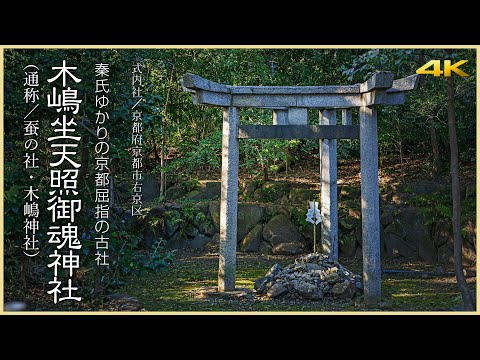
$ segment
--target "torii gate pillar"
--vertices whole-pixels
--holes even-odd
[[[378,176],[378,145],[376,105],[402,105],[405,101],[405,92],[415,88],[418,81],[418,75],[414,75],[394,81],[392,72],[379,72],[363,83],[345,86],[232,86],[213,82],[192,74],[185,74],[182,80],[183,89],[191,93],[194,104],[217,106],[223,107],[222,157],[222,179],[220,217],[220,237],[218,291],[235,291],[236,263],[238,187],[239,146],[238,139],[256,138],[265,139],[322,139],[322,210],[326,223],[322,228],[322,247],[332,260],[338,260],[338,244],[336,144],[337,139],[360,138],[361,172],[361,192],[364,299],[367,304],[377,304],[381,297],[380,226]],[[264,108],[273,110],[273,125],[240,125],[238,107]],[[322,125],[308,125],[307,117],[309,108],[322,111]],[[360,116],[360,125],[352,125],[351,108],[359,108]],[[336,125],[335,110],[342,110],[342,125]]]
[[[238,108],[234,107],[226,107],[223,111],[222,152],[221,195],[220,208],[220,227],[219,256],[218,291],[235,291],[236,269],[237,226],[238,186],[239,144],[237,137],[239,119]]]

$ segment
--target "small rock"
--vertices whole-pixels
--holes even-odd
[[[190,243],[191,248],[196,249],[202,249],[205,245],[207,243],[210,241],[210,238],[202,234],[198,234]]]
[[[194,238],[199,234],[199,230],[195,227],[193,225],[189,224],[189,225],[185,227],[184,232],[184,234],[190,238]]]
[[[271,298],[275,298],[285,294],[289,291],[288,290],[286,287],[279,283],[274,283],[267,292],[267,296]]]
[[[363,283],[359,281],[356,281],[355,283],[355,287],[358,289],[363,291]]]
[[[272,248],[271,244],[263,240],[259,247],[259,249],[258,251],[262,254],[267,255],[271,255],[272,253]]]
[[[265,277],[258,279],[254,284],[254,288],[258,294],[264,294],[266,290],[267,286],[268,283],[272,281],[272,277],[270,276],[265,276]]]
[[[165,219],[165,227],[167,238],[169,238],[173,237],[173,236],[179,228],[179,223],[171,220],[169,216],[168,218]],[[168,215],[173,217],[173,212],[168,214]],[[180,217],[180,215],[177,216]]]
[[[296,258],[294,264],[286,265],[283,269],[279,264],[275,264],[267,273],[266,276],[258,280],[254,286],[258,294],[266,294],[270,297],[277,297],[288,293],[287,298],[298,299],[320,300],[324,297],[333,295],[338,298],[351,299],[357,294],[361,295],[363,292],[362,278],[335,261],[331,261],[325,256],[321,254],[310,254]]]
[[[391,309],[392,306],[391,305],[388,301],[380,301],[379,306],[380,309],[385,310]]]
[[[208,287],[199,288],[196,293],[196,297],[202,299],[213,299],[234,300],[253,300],[253,294],[252,290],[245,288],[236,288],[232,291],[219,292],[217,286],[212,286]]]
[[[293,284],[294,288],[298,293],[300,295],[304,298],[312,300],[320,300],[323,298],[323,294],[322,290],[314,285],[305,282],[295,281]]]
[[[440,266],[436,266],[434,271],[436,275],[437,275],[441,276],[446,274],[445,270],[443,266],[439,265]]]
[[[316,258],[316,255],[312,253],[313,254],[309,254],[305,257],[305,261],[311,263],[311,262],[315,262]]]
[[[357,307],[364,307],[363,296],[358,296],[354,298],[354,306]]]
[[[341,282],[334,285],[332,289],[332,294],[333,292],[334,297],[351,300],[355,294],[356,290],[356,286],[349,281],[347,280],[342,282]]]
[[[183,236],[182,235],[180,231],[176,233],[175,233],[173,237],[167,241],[166,247],[169,249],[177,249],[186,248],[188,244],[188,243],[187,239]]]
[[[266,276],[273,276],[277,275],[281,270],[282,272],[282,267],[281,265],[277,263],[272,266],[267,273]]]
[[[336,272],[331,272],[325,276],[325,279],[328,283],[333,285],[334,284],[341,280],[340,277],[340,275]]]
[[[309,272],[322,270],[322,267],[319,265],[315,263],[305,263],[303,266],[306,272]]]
[[[108,302],[104,305],[109,309],[119,310],[124,311],[137,311],[141,310],[143,306],[139,300],[135,297],[128,294],[120,293],[116,293],[107,296]]]
[[[302,252],[302,248],[300,243],[296,242],[294,243],[281,243],[277,245],[272,248],[272,253],[276,255],[294,255],[298,254]]]
[[[186,190],[182,187],[177,185],[178,186],[174,186],[167,189],[165,194],[165,198],[170,200],[174,200],[178,199],[182,197],[186,194]]]
[[[129,209],[124,213],[123,218],[126,222],[127,221],[131,219],[132,219],[132,213],[131,209]]]

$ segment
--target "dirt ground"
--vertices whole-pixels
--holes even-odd
[[[156,272],[146,272],[127,277],[125,285],[113,292],[122,298],[120,302],[98,301],[67,302],[54,305],[44,286],[31,284],[28,293],[17,287],[5,289],[5,301],[20,300],[26,302],[28,311],[114,311],[131,310],[153,312],[197,312],[226,311],[243,312],[247,311],[262,312],[339,312],[350,311],[354,312],[373,311],[391,312],[396,311],[438,311],[447,312],[461,310],[461,297],[451,268],[444,269],[447,274],[443,276],[411,274],[406,275],[382,274],[382,301],[379,306],[367,308],[353,301],[325,298],[320,301],[281,299],[269,299],[255,295],[246,299],[199,299],[197,295],[200,288],[217,285],[218,254],[187,251],[181,251],[176,254],[176,259],[171,266]],[[237,258],[237,287],[253,289],[254,282],[265,274],[273,264],[278,263],[284,266],[293,262],[295,257],[289,256],[238,253]],[[382,269],[409,270],[435,272],[435,267],[413,259],[382,259]],[[341,263],[354,272],[361,274],[362,262],[356,258],[343,261],[339,259]],[[476,287],[475,272],[470,268],[467,280],[472,292]]]
[[[182,252],[177,255],[177,260],[173,267],[155,274],[130,279],[121,291],[137,297],[146,311],[312,311],[316,312],[335,311],[453,311],[462,303],[454,275],[443,276],[405,275],[384,274],[382,282],[382,301],[379,306],[371,308],[356,305],[354,301],[349,301],[326,298],[322,301],[273,299],[267,299],[256,295],[251,299],[234,299],[230,300],[220,299],[197,299],[196,294],[199,289],[206,286],[215,286],[217,282],[218,254],[212,253],[204,253]],[[263,276],[274,263],[286,265],[294,261],[295,257],[251,254],[237,254],[237,286],[252,289],[255,280]],[[415,260],[397,259],[397,260],[383,260],[382,269],[411,270],[434,272],[434,267]],[[362,265],[361,260],[352,259],[340,262],[354,272],[361,274]],[[476,277],[470,276],[467,281],[473,292],[476,285]],[[453,269],[445,268],[447,273]]]
[[[199,299],[195,296],[199,288],[217,285],[218,254],[178,251],[173,265],[156,272],[149,272],[128,276],[124,287],[114,290],[118,294],[127,294],[136,298],[134,308],[152,312],[191,311],[302,311],[324,312],[329,311],[445,311],[460,310],[461,300],[455,278],[451,273],[444,276],[433,276],[384,274],[382,280],[382,301],[379,307],[366,308],[354,302],[327,298],[321,301],[274,299],[267,299],[255,295],[251,299],[235,300],[217,299],[213,300]],[[20,300],[26,302],[28,311],[95,311],[99,310],[118,311],[119,307],[106,301],[95,301],[69,302],[53,305],[50,296],[46,294],[46,285],[40,282],[29,285],[28,291],[17,286],[5,288],[4,301]],[[237,258],[237,286],[253,289],[254,281],[263,276],[274,263],[286,265],[294,261],[294,257],[238,253]],[[425,159],[405,158],[403,164],[390,164],[385,163],[380,165],[381,185],[413,182],[428,179],[430,170],[425,164]],[[315,188],[318,184],[317,161],[299,161],[298,164],[308,164],[309,168],[294,165],[289,173],[282,172],[271,176],[273,180],[304,183],[306,187]],[[435,267],[413,259],[400,258],[396,259],[382,259],[382,269],[427,271],[434,272]],[[338,169],[338,179],[345,184],[359,185],[360,161],[345,162],[340,161]],[[461,167],[461,177],[463,183],[475,182],[475,169],[474,165]],[[341,263],[358,274],[362,274],[362,261],[358,259],[340,259]],[[198,179],[219,180],[219,172],[195,174]],[[475,269],[469,269],[468,284],[473,292],[476,288]],[[449,174],[446,168],[442,175],[441,183],[449,183]],[[242,173],[241,178],[249,178],[251,174]],[[452,272],[453,268],[444,268],[447,273]]]

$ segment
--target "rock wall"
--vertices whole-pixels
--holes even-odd
[[[294,187],[289,182],[240,182],[238,216],[238,251],[292,255],[310,252],[313,247],[313,225],[304,221],[309,200],[318,199],[318,190]],[[450,222],[444,221],[428,224],[421,211],[409,203],[413,194],[428,194],[443,190],[439,184],[425,184],[410,185],[408,191],[402,186],[381,189],[380,205],[381,217],[381,244],[382,256],[391,257],[415,257],[430,263],[451,263],[453,259],[453,240]],[[144,237],[147,242],[159,237],[166,240],[168,248],[183,248],[202,249],[208,244],[214,250],[219,237],[220,182],[202,182],[197,188],[186,192],[186,188],[177,185],[167,191],[167,197],[177,196],[181,193],[185,200],[183,205],[168,203],[152,208],[146,218],[153,216],[161,218],[155,228],[147,227],[144,231]],[[339,219],[339,241],[340,257],[362,257],[362,245],[360,187],[343,185],[338,187]],[[473,219],[464,229],[464,265],[473,266],[476,260],[476,228]],[[319,243],[320,230],[318,225],[317,230],[317,243]]]

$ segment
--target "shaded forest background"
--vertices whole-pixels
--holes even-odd
[[[218,177],[221,164],[221,113],[220,109],[193,105],[189,94],[183,91],[179,80],[187,71],[217,82],[235,85],[343,85],[362,82],[376,71],[392,71],[397,79],[409,75],[430,59],[465,59],[469,61],[461,68],[471,76],[465,78],[455,77],[455,100],[460,168],[474,166],[476,159],[476,54],[474,50],[402,49],[184,49],[60,50],[6,50],[5,54],[4,112],[5,122],[4,152],[5,206],[4,220],[5,250],[5,278],[7,286],[18,285],[25,288],[52,278],[46,265],[50,251],[45,232],[40,232],[41,253],[34,258],[26,258],[21,250],[23,235],[23,190],[31,184],[23,164],[23,118],[27,107],[23,99],[24,66],[34,64],[40,67],[40,105],[35,114],[40,122],[40,148],[36,151],[41,163],[34,180],[40,191],[39,203],[46,203],[49,180],[48,163],[51,158],[46,139],[51,133],[50,122],[54,120],[54,113],[46,107],[47,79],[52,76],[51,66],[60,66],[62,59],[69,65],[79,67],[76,73],[83,81],[76,86],[83,101],[78,118],[77,131],[82,137],[78,158],[82,165],[79,184],[83,205],[83,215],[79,217],[83,248],[82,269],[89,269],[94,261],[93,225],[94,221],[94,160],[93,144],[97,141],[90,132],[94,129],[95,63],[110,63],[110,117],[109,122],[111,168],[115,178],[115,187],[128,192],[131,176],[131,138],[130,109],[133,104],[131,93],[131,66],[137,62],[143,62],[144,100],[137,108],[143,111],[144,170],[159,177],[162,172],[167,175],[167,182],[173,184],[180,177],[188,179],[203,176]],[[426,76],[412,96],[407,96],[406,105],[395,107],[380,107],[378,117],[380,162],[403,164],[409,158],[420,158],[432,181],[440,181],[449,171],[449,142],[447,120],[447,80],[442,77]],[[172,260],[174,254],[165,250],[142,249],[139,235],[126,230],[120,215],[111,221],[110,240],[112,266],[104,275],[94,271],[78,275],[78,280],[83,286],[83,296],[93,298],[100,291],[119,285],[123,274],[164,267]],[[318,140],[267,141],[249,140],[241,143],[240,161],[243,177],[263,177],[278,170],[290,159],[299,162],[311,161],[318,152]],[[271,111],[241,109],[241,123],[271,124]],[[338,160],[359,159],[359,141],[341,141],[338,145]],[[40,223],[45,230],[49,221],[47,212],[41,210]],[[310,122],[318,123],[318,115],[311,111]],[[161,157],[166,159],[165,167],[161,167]],[[447,205],[444,216],[451,216]]]

